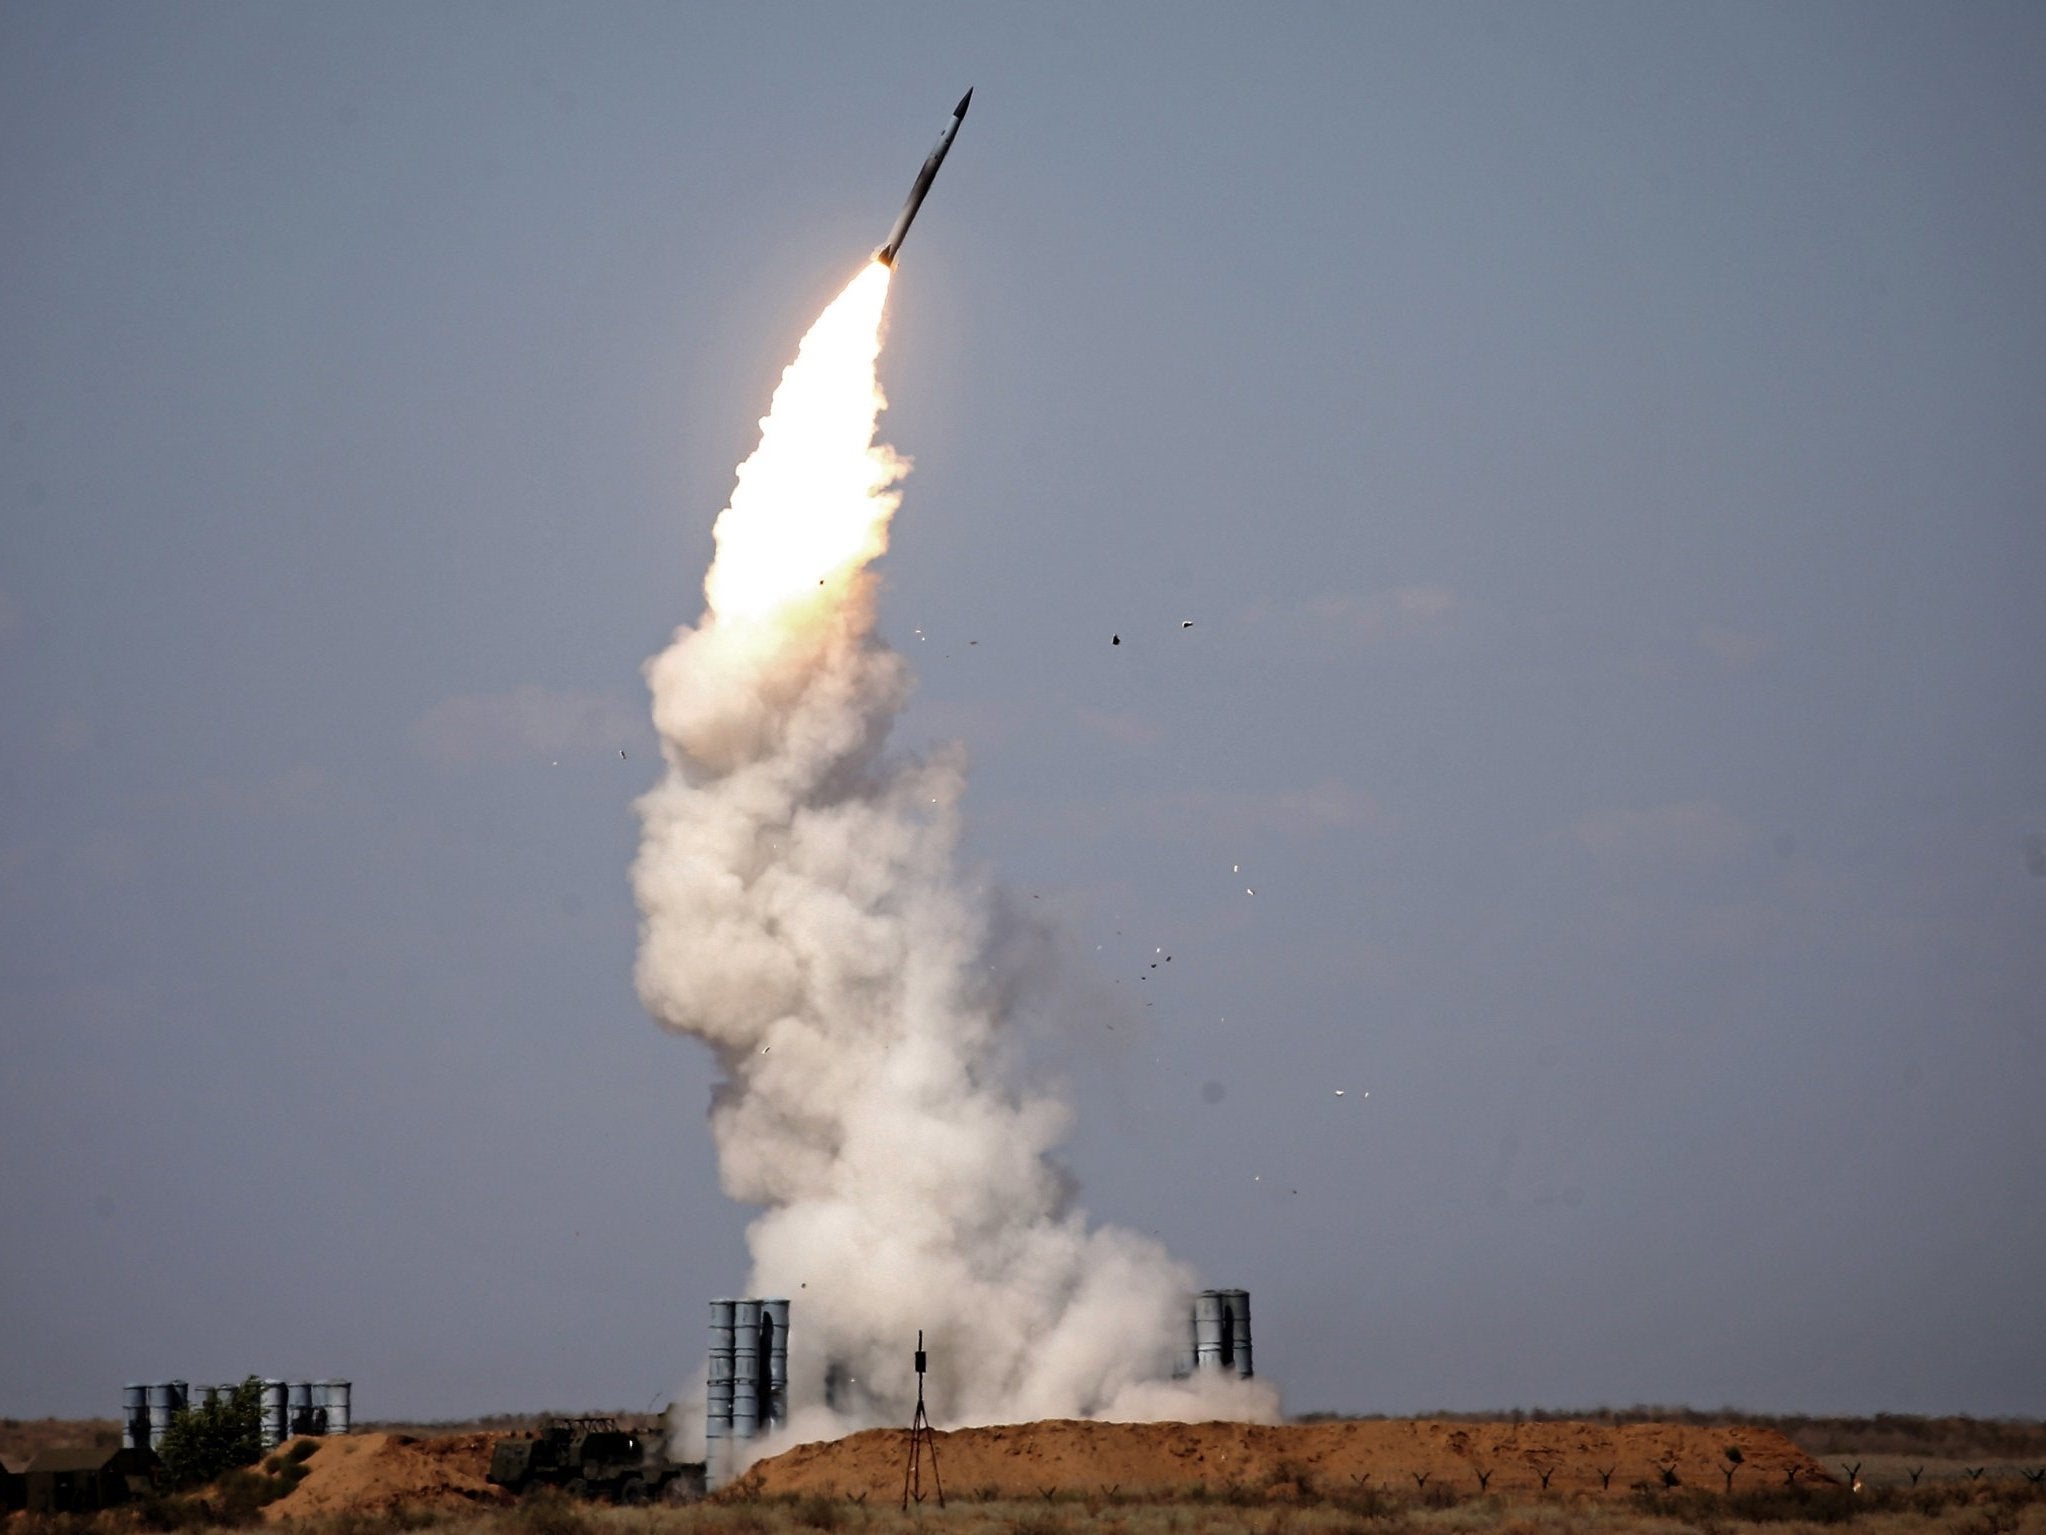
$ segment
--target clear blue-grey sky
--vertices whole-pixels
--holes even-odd
[[[125,1380],[347,1375],[371,1418],[665,1401],[701,1359],[705,1299],[743,1281],[745,1214],[717,1192],[704,1051],[656,1031],[633,996],[632,801],[655,777],[639,664],[698,611],[711,525],[798,336],[883,235],[949,106],[972,84],[973,112],[905,250],[892,301],[884,436],[917,461],[884,570],[883,628],[920,677],[899,745],[969,744],[971,858],[1060,936],[1056,1005],[1029,1026],[1042,1070],[1072,1082],[1081,1200],[1254,1294],[1259,1362],[1298,1411],[1685,1401],[1789,1410],[2046,1412],[2046,316],[2046,13],[2034,5],[886,6],[12,4],[0,20],[0,1413],[110,1414]]]

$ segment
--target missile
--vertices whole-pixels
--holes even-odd
[[[970,88],[959,102],[918,174],[907,199],[884,244],[876,253],[875,259],[886,265],[893,266],[901,244],[950,148],[973,95]]]

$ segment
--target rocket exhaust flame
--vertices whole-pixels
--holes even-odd
[[[907,665],[875,636],[873,560],[883,552],[907,462],[873,439],[884,400],[875,375],[890,268],[870,263],[816,321],[782,380],[716,532],[705,614],[645,668],[668,770],[638,805],[644,832],[632,875],[642,919],[636,983],[661,1025],[705,1041],[725,1072],[710,1114],[725,1192],[762,1209],[747,1232],[754,1267],[744,1294],[793,1297],[787,1443],[905,1419],[915,1395],[907,1339],[930,1334],[932,1411],[951,1426],[1064,1416],[1272,1418],[1278,1403],[1269,1386],[1213,1376],[1166,1380],[1184,1338],[1193,1275],[1148,1237],[1087,1223],[1048,1157],[1069,1123],[1066,1106],[1021,1084],[1003,1023],[1026,976],[994,966],[989,900],[955,863],[962,766],[955,754],[922,761],[887,756],[884,738],[909,693]],[[837,1411],[824,1405],[827,1370],[841,1384]]]
[[[717,554],[704,584],[710,611],[720,621],[766,621],[783,612],[797,619],[819,608],[817,591],[862,569],[885,549],[887,524],[901,498],[892,487],[909,465],[872,439],[885,402],[875,377],[890,269],[877,261],[869,264],[815,322],[775,393],[759,446],[739,469],[732,503],[715,525]]]

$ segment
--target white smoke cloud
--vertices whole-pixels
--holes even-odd
[[[707,614],[646,667],[668,773],[639,803],[645,833],[632,875],[643,919],[637,981],[647,1007],[664,1026],[706,1042],[726,1073],[710,1115],[725,1191],[763,1209],[748,1231],[753,1267],[746,1293],[791,1298],[790,1426],[781,1443],[907,1418],[916,1395],[911,1355],[919,1329],[931,1355],[930,1410],[945,1425],[1072,1417],[1275,1417],[1277,1394],[1252,1382],[1167,1379],[1185,1343],[1192,1273],[1149,1237],[1089,1223],[1050,1154],[1068,1130],[1068,1107],[1029,1084],[1006,1025],[1029,978],[1022,946],[996,943],[988,892],[957,863],[963,764],[955,754],[920,760],[888,754],[885,739],[909,692],[907,665],[874,637],[871,561],[883,548],[906,464],[872,439],[883,401],[874,379],[887,269],[872,267],[821,318],[785,376],[718,530]],[[838,1372],[843,1412],[824,1408],[826,1368]]]

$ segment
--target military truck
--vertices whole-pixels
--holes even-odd
[[[155,1488],[160,1459],[150,1450],[127,1448],[73,1448],[42,1449],[29,1463],[21,1477],[25,1506],[33,1514],[89,1513],[149,1495]]]
[[[704,1465],[667,1460],[655,1436],[621,1428],[614,1417],[551,1418],[538,1432],[500,1439],[495,1446],[486,1480],[521,1496],[552,1488],[578,1499],[602,1499],[633,1506],[655,1500],[678,1501],[702,1495],[705,1487]]]

